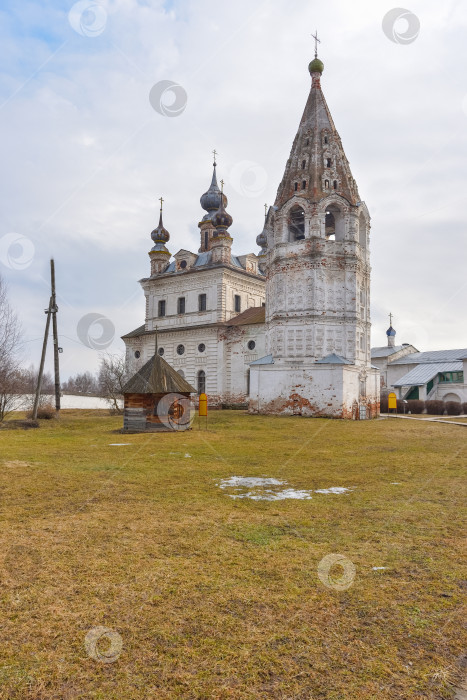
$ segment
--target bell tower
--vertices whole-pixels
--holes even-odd
[[[272,359],[272,366],[257,372],[274,371],[279,389],[272,395],[259,391],[259,411],[266,412],[293,413],[297,411],[304,414],[353,417],[360,406],[368,406],[368,413],[375,415],[378,411],[370,359],[370,272],[369,249],[370,216],[366,205],[362,202],[338,133],[321,88],[324,63],[316,55],[309,65],[311,88],[275,200],[267,215],[264,229],[257,241],[262,248],[266,277],[266,299],[267,351]],[[253,398],[250,408],[258,409]],[[267,384],[274,385],[272,374]]]

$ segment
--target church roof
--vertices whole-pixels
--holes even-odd
[[[462,360],[467,354],[467,348],[461,349],[443,350],[412,353],[391,363],[391,365],[408,364],[421,364],[441,362],[452,362],[458,360]]]
[[[123,393],[147,394],[170,393],[196,393],[195,389],[173,368],[160,356],[156,354],[127,382],[123,388]]]
[[[398,351],[402,350],[403,346],[401,345],[392,347],[388,346],[376,347],[371,349],[371,358],[383,358],[393,354]]]
[[[423,386],[435,377],[441,372],[462,371],[463,367],[461,360],[454,362],[432,362],[425,364],[421,364],[410,371],[391,385],[395,387],[414,386]]]
[[[332,353],[317,361],[316,360],[316,364],[341,364],[350,365],[354,363],[345,358],[334,353]]]
[[[286,167],[285,172],[277,193],[275,204],[278,208],[295,195],[304,197],[316,202],[334,193],[342,196],[355,205],[360,199],[356,183],[351,173],[348,161],[345,155],[340,137],[336,129],[328,106],[321,88],[319,73],[312,73],[312,85]],[[302,189],[302,181],[306,181],[306,188]],[[294,187],[298,182],[298,190]],[[324,187],[327,180],[328,188]],[[333,187],[336,180],[336,188]]]
[[[265,323],[265,306],[261,307],[252,307],[248,309],[236,316],[225,322],[225,325],[232,326],[236,326],[254,324]]]
[[[274,360],[272,354],[265,356],[254,361],[248,364],[253,365],[263,365],[274,364]]]

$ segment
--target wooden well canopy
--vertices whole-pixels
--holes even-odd
[[[190,395],[197,391],[172,367],[157,353],[123,386],[124,400],[124,430],[135,432],[183,430],[189,429],[191,425],[191,402]]]

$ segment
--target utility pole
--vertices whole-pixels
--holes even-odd
[[[44,365],[45,361],[46,351],[49,332],[50,327],[50,323],[52,303],[52,298],[51,296],[48,309],[44,309],[47,316],[46,326],[44,336],[40,365],[37,383],[36,392],[33,410],[32,419],[35,420],[37,419],[37,414],[41,389]]]
[[[59,352],[58,343],[56,315],[58,308],[56,305],[55,292],[55,277],[54,262],[52,258],[51,263],[51,279],[52,293],[49,301],[49,305],[45,312],[47,317],[40,364],[33,410],[32,419],[36,421],[40,396],[45,361],[48,338],[50,330],[50,325],[51,317],[53,317],[54,351],[55,381],[56,411],[60,411],[60,386],[59,375],[58,352]]]
[[[52,294],[51,298],[52,308],[52,321],[53,335],[54,357],[54,373],[55,395],[55,406],[57,414],[60,410],[60,385],[59,362],[59,351],[57,325],[57,317],[58,307],[56,303],[55,276],[55,271],[54,260],[51,258],[51,286]]]

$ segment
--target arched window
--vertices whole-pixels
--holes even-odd
[[[177,372],[183,379],[185,378],[185,374],[183,370],[181,369],[179,370],[177,370]]]
[[[328,158],[326,162],[327,167],[330,168],[331,168],[331,164],[332,162],[330,158]]]
[[[328,136],[325,136],[324,139],[324,144],[328,144]]]
[[[325,180],[325,189],[329,189],[329,180]]]
[[[306,165],[306,161],[304,159],[302,162],[302,169],[305,169]]]
[[[209,238],[208,231],[205,231],[204,234],[204,246],[206,252],[208,249],[208,242]]]
[[[298,184],[296,181],[294,184],[294,191],[297,191],[298,189]]]
[[[310,142],[309,138],[307,138],[305,145],[308,146]]]
[[[334,180],[333,185],[333,186],[336,191],[338,187],[338,183],[337,180]]]
[[[302,190],[305,190],[306,188],[306,180],[303,180],[302,183]]]
[[[204,371],[200,370],[197,375],[197,387],[198,395],[204,393],[205,393],[206,383],[206,376]]]
[[[296,205],[296,206],[292,208],[289,214],[289,220],[288,224],[289,234],[289,241],[301,240],[305,238],[305,213],[301,206]]]
[[[340,241],[344,240],[345,228],[343,215],[337,204],[331,204],[326,208],[325,219],[325,236],[327,240],[333,240]]]

